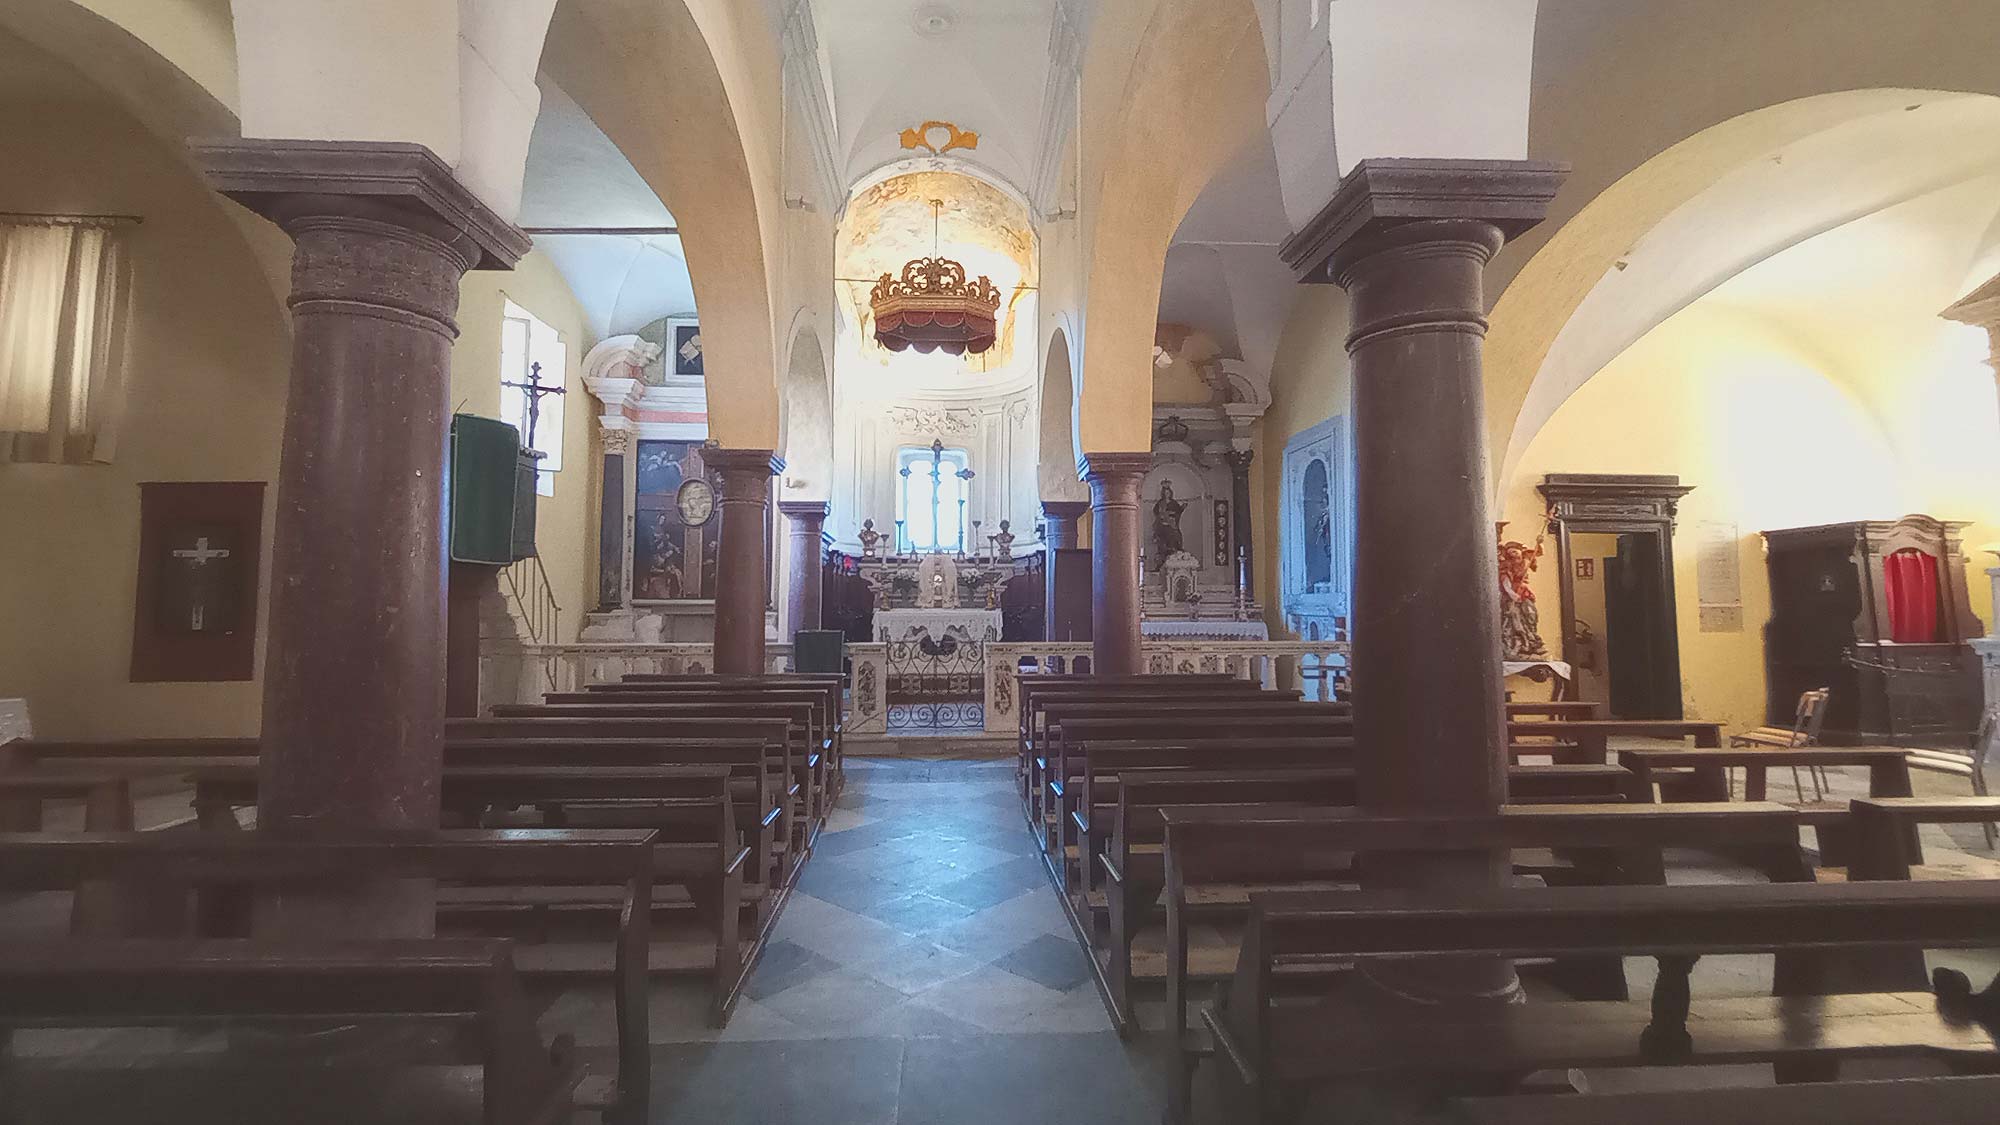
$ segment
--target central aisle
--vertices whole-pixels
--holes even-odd
[[[1072,1120],[1101,1125],[1155,1125],[1165,1084],[1150,1046],[1122,1043],[1111,1028],[1084,958],[1024,827],[1010,761],[849,758],[847,785],[727,1029],[702,1026],[702,989],[659,982],[654,991],[655,1122],[738,1123],[809,1121],[817,1125],[974,1125]],[[573,1031],[587,1048],[611,1043],[608,1003],[592,989],[559,996],[543,1018],[545,1029]]]

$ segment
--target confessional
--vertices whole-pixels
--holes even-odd
[[[1961,531],[1967,524],[1912,514],[1896,521],[1864,521],[1764,531],[1773,613],[1765,629],[1768,722],[1787,721],[1801,692],[1825,685],[1832,690],[1821,734],[1828,744],[1965,745],[1977,726],[1982,694],[1978,659],[1966,641],[1982,634],[1982,624],[1970,613]]]

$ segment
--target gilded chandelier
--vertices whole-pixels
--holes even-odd
[[[934,255],[907,261],[899,278],[887,272],[881,274],[870,295],[876,340],[893,353],[912,349],[925,354],[941,349],[952,355],[977,354],[992,348],[996,338],[996,314],[1002,298],[999,290],[985,275],[969,281],[963,264],[936,253],[936,224],[943,200],[934,200]]]

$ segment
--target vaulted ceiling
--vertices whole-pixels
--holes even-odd
[[[837,155],[849,184],[887,162],[913,154],[900,148],[901,131],[934,119],[980,134],[977,150],[956,153],[1024,190],[1035,165],[1057,0],[813,0],[813,15],[833,94]]]

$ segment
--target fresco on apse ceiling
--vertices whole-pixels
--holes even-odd
[[[1016,332],[1033,329],[1033,287],[1039,284],[1034,237],[1025,208],[1002,191],[974,177],[950,172],[922,171],[896,176],[861,191],[851,202],[840,229],[837,248],[837,277],[849,280],[838,283],[842,314],[865,335],[873,333],[868,291],[881,273],[900,274],[906,261],[933,255],[933,200],[944,201],[937,222],[937,251],[963,264],[969,277],[988,276],[1003,294],[997,344],[983,357],[982,371],[1010,368],[1017,357]],[[871,346],[864,354],[886,366],[892,353]]]

